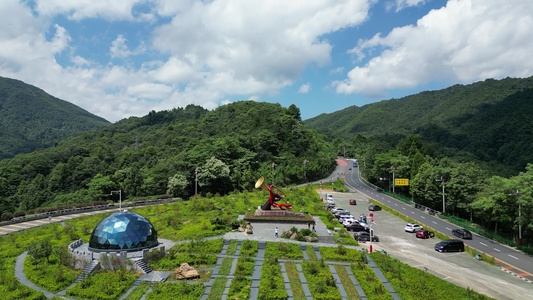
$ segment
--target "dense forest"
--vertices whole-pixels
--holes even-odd
[[[83,131],[98,127],[110,125],[109,122],[84,110],[74,104],[56,98],[35,87],[16,80],[0,77],[0,159],[12,157],[20,153],[27,153],[52,146],[61,139],[76,135]]]
[[[269,183],[273,177],[276,184],[282,186],[304,182],[304,174],[309,179],[323,178],[335,164],[335,153],[323,137],[311,130],[305,129],[301,120],[299,109],[293,105],[286,109],[277,104],[244,101],[222,106],[212,112],[193,105],[168,111],[151,112],[143,118],[132,117],[103,128],[85,132],[75,137],[64,139],[54,147],[0,161],[0,210],[5,220],[18,211],[26,211],[43,206],[53,206],[111,199],[110,191],[121,189],[123,197],[129,198],[167,194],[187,198],[195,193],[195,175],[198,181],[198,193],[202,195],[215,194],[226,194],[235,190],[251,190],[259,177],[266,177]]]
[[[352,140],[359,134],[369,139],[392,147],[405,137],[414,134],[434,149],[438,158],[449,157],[462,162],[474,161],[490,174],[508,177],[513,176],[524,170],[527,164],[533,161],[533,123],[531,119],[533,108],[533,77],[522,79],[508,78],[501,80],[489,79],[469,85],[457,85],[438,91],[424,92],[399,99],[393,99],[370,104],[360,107],[353,106],[330,114],[324,114],[305,121],[306,127],[314,129],[329,136],[338,138],[332,143],[339,146],[338,150],[342,155],[341,147],[354,148],[345,141]],[[347,155],[355,155],[354,151],[347,151]]]

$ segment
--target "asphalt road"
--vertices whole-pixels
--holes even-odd
[[[359,179],[358,168],[351,168],[351,170],[345,167],[346,172],[345,176],[345,180],[348,185],[360,192],[398,211],[422,224],[435,230],[453,237],[451,230],[458,228],[457,226],[448,222],[442,220],[436,216],[430,215],[383,193],[379,192],[365,184]],[[530,279],[533,279],[533,257],[523,253],[510,247],[484,237],[473,233],[473,240],[463,240],[465,244],[495,258],[496,259],[514,267]],[[352,161],[348,160],[348,166]]]
[[[384,210],[374,212],[374,222],[372,226],[375,235],[379,236],[380,241],[372,243],[373,251],[385,250],[390,256],[398,259],[402,262],[425,271],[449,282],[465,288],[469,288],[486,295],[497,299],[516,300],[529,300],[533,291],[533,285],[496,267],[486,263],[475,260],[471,255],[463,252],[439,253],[434,250],[434,245],[441,240],[435,238],[427,239],[416,238],[415,234],[405,232],[404,228],[407,222]],[[367,196],[359,192],[351,193],[340,193],[332,192],[337,206],[348,210],[356,217],[362,213],[369,216]],[[369,248],[370,242],[360,243],[361,247]],[[349,205],[349,199],[357,200],[357,205]]]

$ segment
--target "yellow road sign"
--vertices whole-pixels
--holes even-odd
[[[398,186],[408,186],[409,184],[409,179],[395,179],[395,185]]]

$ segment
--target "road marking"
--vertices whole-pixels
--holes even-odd
[[[513,256],[509,254],[507,255],[509,256],[517,260],[518,260],[518,258]]]
[[[437,222],[433,221],[431,221],[435,224],[437,224]]]
[[[401,208],[404,210],[406,210],[406,208],[404,207]]]
[[[16,229],[4,227],[2,228],[0,229],[2,230],[15,231],[19,231]]]
[[[485,246],[486,246],[488,245],[482,242],[479,243]]]
[[[29,227],[17,225],[9,225],[7,226],[13,227],[26,229]]]
[[[496,251],[500,252],[502,251],[496,248],[493,249]]]
[[[397,206],[399,205],[395,203],[395,206]]]
[[[424,219],[426,218],[424,216],[420,216]]]
[[[416,213],[411,211],[412,214],[414,214]]]
[[[451,231],[451,229],[447,227],[445,227],[446,229]]]

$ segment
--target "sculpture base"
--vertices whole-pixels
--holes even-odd
[[[257,209],[254,213],[250,212],[247,213],[244,218],[247,222],[259,222],[282,223],[293,223],[297,224],[300,223],[305,224],[309,223],[314,224],[315,222],[312,216],[308,213],[295,212],[286,210],[267,210]]]

